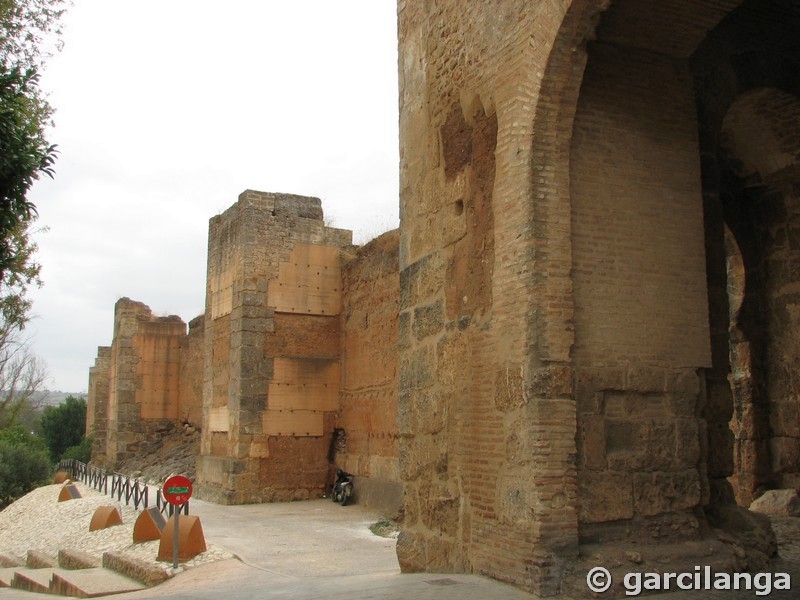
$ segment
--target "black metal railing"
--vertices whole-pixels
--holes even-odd
[[[120,502],[124,501],[127,506],[133,505],[134,509],[143,510],[149,508],[149,487],[143,481],[117,473],[110,473],[105,470],[93,465],[87,465],[75,459],[59,461],[57,470],[68,472],[73,480],[78,480],[98,491],[108,495]],[[163,514],[168,517],[174,514],[176,506],[168,503],[164,497],[162,488],[157,488],[156,497],[156,508]],[[189,515],[189,501],[180,506],[182,514]],[[111,479],[111,488],[109,493],[108,479]]]
[[[148,487],[144,482],[116,473],[111,476],[111,491],[110,495],[121,502],[124,496],[125,505],[129,506],[132,504],[134,508],[138,510],[141,504],[143,510],[148,508]]]

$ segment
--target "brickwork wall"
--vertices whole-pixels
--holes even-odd
[[[146,305],[123,297],[116,303],[113,340],[109,352],[102,349],[98,358],[101,368],[96,370],[90,382],[99,401],[105,386],[108,391],[105,418],[102,414],[103,402],[95,401],[96,423],[106,422],[105,442],[100,438],[102,425],[96,428],[97,439],[93,447],[92,459],[96,463],[112,468],[138,452],[149,450],[159,443],[162,432],[168,429],[177,421],[180,389],[178,376],[181,340],[186,334],[186,325],[177,317],[155,317]]]
[[[497,4],[444,2],[434,5],[399,1],[401,134],[400,355],[399,390],[400,469],[406,490],[406,526],[397,546],[403,570],[466,570],[487,574],[545,594],[558,589],[561,571],[577,550],[577,517],[575,469],[575,408],[571,398],[571,373],[566,367],[571,344],[569,290],[569,241],[552,251],[535,243],[551,226],[568,233],[570,213],[535,196],[531,171],[537,92],[567,3],[502,2]]]
[[[346,256],[342,271],[342,365],[341,404],[335,424],[345,442],[334,448],[334,464],[355,475],[356,501],[378,507],[393,515],[402,505],[402,490],[399,473],[399,440],[397,423],[399,273],[398,266],[399,234],[396,230],[381,236]]]
[[[560,592],[564,567],[577,556],[579,540],[596,539],[607,522],[626,518],[645,540],[649,521],[679,511],[670,527],[690,538],[701,527],[697,509],[709,500],[705,421],[698,417],[706,401],[704,370],[712,365],[705,261],[704,208],[692,76],[688,56],[740,0],[702,4],[677,1],[658,4],[621,0],[482,3],[398,1],[400,56],[401,218],[400,266],[399,389],[400,470],[406,489],[407,526],[397,545],[402,570],[464,570],[484,573],[547,595]]]
[[[179,395],[179,404],[177,414],[179,421],[190,423],[199,427],[202,422],[203,371],[205,347],[205,323],[204,316],[202,315],[190,321],[188,335],[180,340]]]
[[[111,347],[98,347],[97,355],[94,366],[90,368],[87,399],[87,418],[86,435],[93,436],[92,454],[98,456],[106,454],[107,446],[109,387],[109,373],[111,357]]]
[[[333,412],[317,406],[273,407],[269,396],[298,399],[298,386],[281,387],[280,369],[291,363],[304,373],[326,373],[321,379],[308,375],[304,384],[323,387],[333,371],[314,368],[338,363],[338,310],[331,315],[331,306],[340,307],[341,281],[327,269],[338,268],[338,249],[351,244],[351,232],[324,227],[320,199],[245,190],[235,205],[209,222],[209,240],[201,455],[198,461],[198,494],[224,504],[313,497],[324,492],[328,474],[326,458],[333,428]],[[333,335],[332,354],[325,355],[320,339]],[[318,335],[300,333],[308,323]]]
[[[578,447],[581,523],[589,523],[632,518],[693,508],[702,502],[705,468],[699,452],[702,423],[695,417],[701,387],[695,371],[711,366],[704,250],[703,212],[697,132],[691,73],[687,63],[648,52],[598,43],[591,47],[574,124],[571,153],[571,182],[575,315],[574,361],[578,382]]]

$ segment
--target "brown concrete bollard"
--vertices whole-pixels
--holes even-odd
[[[92,531],[103,529],[113,526],[122,524],[122,519],[118,509],[115,506],[104,505],[99,507],[95,510],[90,523],[89,530]]]
[[[81,498],[80,492],[75,484],[70,482],[65,484],[61,489],[58,499],[58,502],[66,501],[74,499]]]
[[[178,527],[179,527],[178,536],[179,543],[178,560],[183,561],[189,560],[200,553],[206,551],[206,545],[199,517],[192,515],[180,515]],[[161,535],[157,560],[162,561],[172,562],[173,558],[174,523],[174,514],[166,523]]]
[[[136,543],[160,539],[163,530],[166,524],[165,518],[157,508],[152,507],[144,510],[138,517],[134,525],[133,534],[133,542]]]
[[[62,484],[70,480],[70,473],[65,471],[57,471],[54,476],[54,484]]]

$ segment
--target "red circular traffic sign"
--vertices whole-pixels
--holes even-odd
[[[173,505],[179,506],[187,502],[192,494],[192,483],[187,477],[180,475],[176,475],[167,479],[163,487],[163,495],[167,502]]]

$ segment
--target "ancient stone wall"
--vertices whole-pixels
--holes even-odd
[[[647,516],[696,507],[709,492],[703,489],[705,466],[700,454],[701,424],[696,415],[701,387],[696,371],[711,366],[704,251],[703,211],[697,126],[691,74],[688,64],[647,51],[597,43],[592,46],[575,117],[570,167],[575,311],[575,341],[573,353],[577,382],[580,519],[583,524]]]
[[[190,321],[188,335],[180,340],[179,381],[178,409],[177,414],[179,421],[189,423],[198,428],[202,422],[202,407],[203,381],[205,350],[205,317],[201,315]]]
[[[398,439],[396,426],[398,266],[398,233],[393,231],[360,250],[351,245],[351,232],[325,227],[320,199],[247,190],[230,209],[210,221],[206,313],[190,322],[188,331],[177,317],[155,318],[146,305],[122,298],[115,308],[115,327],[112,348],[101,349],[90,379],[93,430],[98,434],[93,460],[110,466],[155,445],[162,433],[181,423],[190,423],[202,430],[196,482],[199,496],[227,504],[320,497],[328,491],[337,464],[356,475],[358,500],[396,513],[402,502],[402,488],[398,480]]]
[[[94,366],[90,368],[87,398],[87,417],[86,434],[93,437],[92,453],[98,455],[105,455],[106,451],[108,420],[109,378],[111,347],[98,347],[97,355]]]
[[[796,301],[792,290],[796,285],[796,228],[797,144],[796,125],[800,85],[796,76],[799,18],[794,3],[777,0],[766,2],[746,0],[710,33],[691,58],[697,94],[703,178],[714,370],[705,373],[709,399],[703,410],[709,429],[709,477],[717,495],[730,495],[731,483],[738,503],[747,505],[763,488],[792,485],[796,481],[798,416],[797,369],[785,367],[794,360],[798,341],[793,324]]]
[[[399,392],[400,468],[406,491],[406,526],[397,548],[403,570],[465,570],[484,573],[543,592],[557,588],[560,571],[577,548],[577,508],[575,464],[575,411],[570,370],[563,368],[570,352],[571,304],[561,296],[569,287],[569,245],[547,249],[547,227],[568,228],[569,209],[532,192],[532,147],[537,91],[550,48],[563,18],[562,3],[506,2],[492,4],[399,2],[401,134],[400,357]],[[546,240],[541,247],[533,247],[535,235]]]
[[[399,295],[399,275],[398,266],[399,234],[397,230],[384,234],[364,246],[346,254],[342,270],[342,362],[341,405],[335,422],[334,463],[355,476],[355,489],[358,502],[378,507],[393,515],[401,507],[403,495],[399,474],[399,442],[397,426],[397,400],[398,366],[397,328]]]
[[[223,503],[259,502],[321,496],[329,479],[328,455],[338,401],[340,374],[339,312],[341,307],[340,251],[351,244],[351,232],[325,227],[320,199],[248,190],[240,195],[237,204],[210,221],[206,313],[203,438],[198,466],[198,491],[201,496]]]
[[[96,369],[92,383],[95,392],[94,397],[95,433],[97,437],[92,456],[95,463],[112,467],[137,453],[150,449],[160,441],[161,432],[170,429],[178,421],[180,400],[179,376],[181,339],[186,336],[186,325],[177,317],[155,317],[146,305],[123,297],[115,305],[114,335],[108,358],[108,368]],[[103,401],[102,392],[106,383],[100,381],[107,371],[108,401]],[[104,447],[101,435],[103,422],[107,423]],[[105,359],[105,350],[100,354]]]
[[[754,341],[767,368],[751,386],[762,395],[753,401],[742,394],[739,445],[730,444],[735,392],[730,392],[723,228],[733,212],[721,198],[739,196],[749,182],[739,174],[736,186],[721,185],[714,170],[722,118],[738,92],[761,83],[797,90],[784,57],[797,55],[797,13],[787,2],[686,2],[642,3],[631,0],[475,3],[398,1],[400,51],[401,223],[400,367],[398,404],[401,473],[406,489],[407,526],[398,543],[398,554],[403,570],[472,570],[513,582],[545,595],[561,591],[565,566],[575,561],[579,545],[614,539],[649,539],[653,530],[667,528],[677,540],[697,539],[703,529],[703,511],[731,500],[722,493],[738,464],[758,474],[769,456],[781,473],[790,474],[795,426],[777,428],[785,442],[764,429],[765,404],[779,402],[777,413],[795,415],[791,378],[777,376],[776,352],[795,343],[767,332]],[[777,238],[761,267],[748,269],[747,286],[766,291],[753,306],[772,307],[773,321],[750,327],[764,333],[792,323],[794,275],[775,276],[794,261],[788,217],[794,211],[784,188],[777,221],[767,235]],[[787,149],[766,159],[781,164],[787,181],[797,182]],[[777,113],[787,123],[793,110],[763,102],[757,111]],[[693,54],[719,31],[721,36],[699,64]],[[769,273],[776,286],[772,294],[759,273]],[[778,32],[765,36],[764,22]]]

